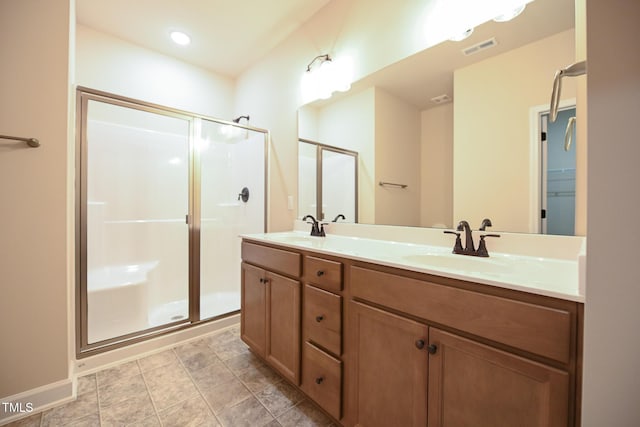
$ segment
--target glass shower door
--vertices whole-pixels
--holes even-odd
[[[86,305],[84,346],[104,341],[110,342],[167,324],[188,321],[189,269],[189,230],[185,218],[189,211],[189,144],[190,120],[178,116],[134,108],[123,102],[104,102],[98,98],[85,100],[84,136],[81,148],[85,169],[82,173],[86,224],[83,245],[86,284],[83,288]]]
[[[239,235],[247,233],[261,233],[265,231],[265,150],[266,142],[264,133],[228,124],[202,119],[199,123],[200,130],[196,142],[199,159],[200,179],[200,319],[206,319],[235,311],[240,309],[240,273],[241,269],[240,240]]]

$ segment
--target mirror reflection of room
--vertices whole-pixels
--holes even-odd
[[[448,41],[427,49],[377,72],[353,84],[349,92],[303,106],[299,112],[299,138],[308,138],[323,144],[350,149],[359,152],[358,223],[431,227],[452,227],[461,217],[472,221],[490,217],[497,231],[562,234],[580,234],[580,226],[584,221],[585,206],[579,193],[585,190],[584,179],[586,163],[580,153],[585,149],[581,141],[574,141],[571,154],[577,163],[574,167],[574,198],[564,198],[563,203],[547,206],[546,182],[540,133],[540,117],[548,113],[553,77],[556,70],[575,62],[574,2],[540,0],[529,5],[520,16],[508,22],[488,22],[477,27],[469,38],[460,42]],[[552,216],[573,216],[574,225],[553,231],[548,229],[543,218],[543,208],[551,215],[551,209],[561,209]],[[565,80],[561,100],[564,106],[576,102],[576,82]],[[306,168],[300,171],[300,182],[305,180]],[[484,48],[476,48],[487,40],[493,40]],[[465,54],[466,48],[475,47],[474,53]],[[299,217],[307,213],[308,209],[299,209]],[[382,183],[400,184],[396,186],[379,185]]]
[[[358,153],[354,151],[328,146],[309,140],[300,139],[298,148],[299,152],[298,169],[299,182],[298,211],[315,217],[318,221],[333,222],[340,220],[352,223],[356,222],[358,209],[357,202],[358,175],[357,171]]]

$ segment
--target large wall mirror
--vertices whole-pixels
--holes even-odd
[[[418,53],[355,82],[349,92],[306,105],[299,110],[299,137],[358,152],[357,222],[365,223],[430,227],[452,227],[464,218],[476,228],[484,217],[491,217],[496,231],[574,235],[574,223],[557,227],[554,222],[584,214],[575,204],[576,171],[587,165],[576,164],[575,151],[580,142],[574,140],[568,151],[558,148],[564,145],[564,132],[549,131],[546,143],[542,139],[555,71],[575,62],[575,6],[573,0],[536,0],[529,4],[521,15],[508,22],[489,22],[476,27],[472,35],[463,41],[447,41]],[[563,82],[560,119],[570,120],[576,100],[576,78]],[[300,169],[300,181],[307,171]],[[299,216],[309,213],[300,209]],[[546,219],[541,218],[546,207]]]

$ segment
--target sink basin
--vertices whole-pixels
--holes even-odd
[[[410,263],[422,265],[434,268],[452,269],[462,273],[504,273],[508,265],[493,258],[487,258],[450,254],[421,254],[417,255],[408,255],[403,257],[403,260]]]
[[[402,261],[410,265],[423,269],[449,272],[461,277],[465,276],[486,279],[505,283],[520,284],[524,281],[530,285],[534,285],[545,288],[555,288],[569,286],[576,281],[576,271],[574,263],[568,261],[539,258],[535,257],[504,254],[493,254],[488,258],[458,255],[447,253],[425,253],[423,254],[412,254],[403,256]]]
[[[310,244],[319,243],[322,238],[314,236],[306,235],[302,235],[299,233],[290,233],[286,234],[282,233],[284,234],[273,235],[269,237],[270,240],[279,241],[279,242],[295,244]]]
[[[348,254],[353,255],[357,253],[358,249],[357,238],[348,238],[333,236],[320,237],[316,236],[311,236],[307,233],[295,232],[283,232],[281,233],[270,233],[264,235],[266,240],[288,245],[317,249],[328,249],[339,252],[343,254]]]
[[[514,289],[528,291],[533,288],[539,293],[555,296],[559,293],[573,295],[577,293],[578,271],[576,262],[572,260],[497,252],[492,252],[488,258],[452,254],[450,247],[430,245],[329,234],[325,237],[311,236],[306,230],[249,235],[243,236],[266,242],[333,255],[348,257],[352,259],[432,274]]]

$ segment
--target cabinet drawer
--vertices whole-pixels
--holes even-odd
[[[342,372],[342,362],[326,353],[306,341],[303,346],[303,361],[302,388],[311,398],[336,419],[340,420],[341,414],[341,394]]]
[[[353,266],[351,270],[351,291],[353,296],[369,301],[441,324],[565,363],[569,363],[571,355],[571,332],[572,314],[567,310],[552,308],[447,286]]]
[[[314,257],[310,256],[305,256],[304,261],[304,270],[305,280],[324,289],[334,291],[342,291],[342,263]]]
[[[342,297],[332,293],[315,287],[310,285],[306,285],[304,291],[304,340],[309,340],[331,352],[336,355],[341,355],[341,335],[342,331],[341,310],[342,305],[341,301]]]
[[[297,253],[285,250],[264,246],[243,241],[242,244],[242,259],[246,262],[263,267],[273,271],[296,277],[299,277],[301,273],[301,255]]]

